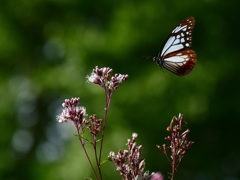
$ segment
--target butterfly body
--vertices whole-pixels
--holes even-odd
[[[161,67],[163,67],[167,69],[175,74],[179,76],[183,76],[191,72],[194,67],[196,63],[197,58],[196,57],[196,53],[192,50],[190,49],[192,42],[192,30],[195,24],[195,21],[193,17],[191,17],[182,21],[170,34],[158,56],[153,58],[154,61]]]

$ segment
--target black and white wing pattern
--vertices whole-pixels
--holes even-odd
[[[181,22],[171,33],[165,43],[163,47],[159,53],[158,56],[153,58],[153,59],[158,65],[162,66],[172,72],[179,76],[183,76],[191,72],[195,65],[197,60],[196,55],[196,54],[193,50],[189,49],[191,47],[192,43],[192,31],[195,24],[195,21],[193,17],[189,17]]]

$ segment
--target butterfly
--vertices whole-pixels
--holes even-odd
[[[157,57],[153,57],[153,61],[154,61],[160,66],[165,68],[175,74],[179,76],[183,76],[191,72],[195,65],[197,60],[196,53],[192,50],[190,48],[192,44],[192,31],[195,24],[195,20],[193,17],[189,17],[181,22],[180,24],[176,26],[167,39],[163,47],[159,53]]]

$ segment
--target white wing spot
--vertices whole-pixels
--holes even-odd
[[[189,43],[184,44],[188,47],[190,46]]]
[[[176,39],[173,44],[174,45],[180,43],[180,39]]]
[[[170,37],[167,41],[166,44],[165,44],[163,49],[161,53],[161,57],[163,54],[168,54],[165,52],[170,50],[168,48],[170,47],[171,49],[171,46],[175,38],[174,37]]]
[[[174,56],[167,58],[164,59],[165,63],[172,64],[174,65],[174,63],[183,63],[188,59],[187,55],[182,55],[180,56]]]
[[[165,55],[175,51],[177,51],[184,48],[183,44],[178,44],[174,45],[171,45],[170,48],[166,49],[165,53],[164,50],[161,54],[162,57],[163,53]]]
[[[183,31],[186,31],[187,29],[188,28],[183,28]]]
[[[185,39],[183,38],[181,38],[181,43],[185,42]]]
[[[179,26],[177,27],[171,32],[176,33],[182,30],[183,29],[184,29],[188,26],[186,25],[182,26],[183,27]]]

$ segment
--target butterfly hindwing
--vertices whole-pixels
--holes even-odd
[[[182,76],[183,76],[191,72],[194,67],[196,63],[196,54],[193,50],[187,49],[188,50],[183,50],[175,52],[171,52],[173,53],[167,55],[164,60],[163,65],[162,63],[163,67],[164,67],[177,75]]]

